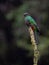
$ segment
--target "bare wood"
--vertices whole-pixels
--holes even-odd
[[[34,33],[31,27],[29,27],[29,31],[31,39],[32,47],[33,45],[34,55],[34,60],[33,58],[34,65],[37,65],[38,61],[39,55],[38,47],[37,47],[34,35]]]

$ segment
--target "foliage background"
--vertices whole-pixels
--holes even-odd
[[[26,12],[29,12],[34,19],[35,19],[37,23],[40,28],[40,33],[39,40],[40,42],[38,46],[40,52],[40,56],[39,60],[38,65],[49,65],[49,51],[48,53],[49,49],[49,0],[0,0],[0,65],[32,65],[33,63],[33,48],[31,43],[29,34],[28,29],[25,24],[23,15],[25,11]]]

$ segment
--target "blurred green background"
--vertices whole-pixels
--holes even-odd
[[[40,52],[40,56],[39,60],[38,65],[49,65],[49,0],[3,0],[1,1],[0,2],[0,65],[33,65],[33,49],[32,44],[30,38],[29,32],[28,29],[25,24],[24,19],[24,15],[23,17],[24,12],[27,12],[31,14],[31,15],[36,21],[40,29],[40,33],[41,31],[39,38],[39,42],[40,40],[38,47]]]

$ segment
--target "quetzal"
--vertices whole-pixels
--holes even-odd
[[[37,32],[39,32],[39,27],[38,27],[36,22],[28,13],[24,13],[25,20],[25,24],[29,27],[30,26],[34,32],[35,36],[35,39],[38,45],[38,37]]]

